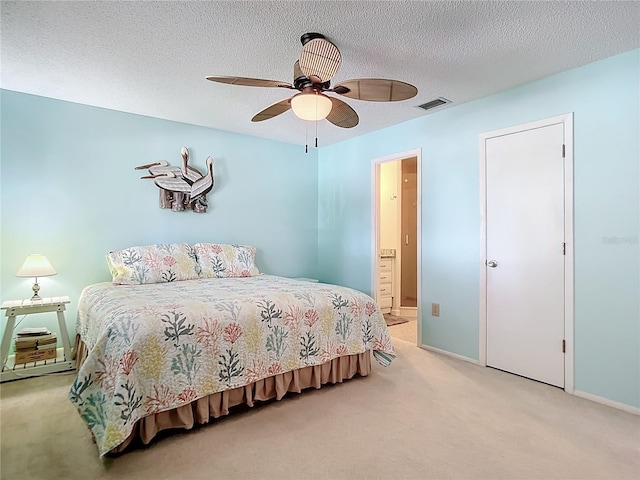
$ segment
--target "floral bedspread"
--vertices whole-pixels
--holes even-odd
[[[79,302],[77,330],[90,351],[70,390],[69,397],[94,435],[101,456],[117,446],[130,434],[136,421],[147,415],[175,408],[207,395],[248,384],[276,374],[326,362],[340,356],[361,353],[371,348],[380,364],[388,365],[395,355],[387,327],[379,307],[369,296],[349,288],[266,275],[252,277],[199,279],[143,285],[117,285],[101,283],[84,288]]]

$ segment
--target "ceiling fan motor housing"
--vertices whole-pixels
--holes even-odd
[[[325,90],[330,88],[330,80],[323,83],[318,83],[314,84],[307,76],[306,77],[300,68],[298,60],[294,64],[294,79],[293,84],[295,88],[302,91],[305,88],[313,85],[317,85],[320,90]]]
[[[324,39],[325,39],[325,36],[319,33],[312,32],[310,33],[306,33],[301,36],[301,42],[303,46],[310,41],[317,38]]]

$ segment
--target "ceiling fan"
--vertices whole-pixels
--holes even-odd
[[[209,76],[205,79],[215,82],[243,86],[283,88],[297,90],[301,93],[272,104],[256,114],[250,121],[258,122],[270,119],[292,109],[299,118],[312,121],[326,119],[337,127],[348,128],[354,127],[360,122],[357,113],[346,103],[338,98],[324,94],[332,93],[359,100],[382,102],[390,102],[404,100],[414,97],[417,93],[417,88],[407,83],[396,80],[371,78],[347,80],[330,89],[330,82],[341,65],[341,54],[336,46],[319,33],[304,33],[301,38],[303,47],[299,58],[294,65],[294,80],[292,84],[286,82],[233,76]]]

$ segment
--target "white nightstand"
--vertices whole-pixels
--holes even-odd
[[[39,300],[22,300],[6,301],[2,303],[1,309],[6,311],[7,323],[2,340],[0,351],[0,356],[2,363],[2,368],[0,372],[0,382],[51,373],[75,370],[75,363],[72,359],[71,345],[66,326],[64,314],[66,304],[70,303],[69,296],[45,298]],[[17,316],[40,313],[57,312],[58,322],[63,345],[62,349],[57,349],[57,358],[43,361],[32,362],[15,366],[13,356],[9,356],[10,346]]]

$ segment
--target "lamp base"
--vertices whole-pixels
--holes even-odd
[[[32,289],[34,293],[34,294],[31,299],[31,301],[42,300],[42,299],[38,294],[40,287],[38,283],[37,282],[33,285]]]

